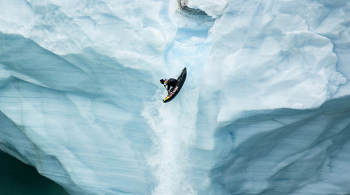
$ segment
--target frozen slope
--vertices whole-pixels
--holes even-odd
[[[188,8],[179,9],[177,0],[119,1],[72,1],[2,0],[0,7],[0,149],[33,166],[43,175],[60,184],[71,194],[292,194],[349,194],[349,114],[349,46],[350,4],[344,0],[295,1],[222,0],[218,1],[200,0],[179,1]],[[160,78],[177,77],[184,66],[188,69],[187,81],[178,96],[166,105],[161,100],[167,95],[159,82]]]
[[[199,152],[205,152],[211,172],[210,176],[213,193],[221,189],[224,194],[342,194],[349,193],[347,177],[345,173],[349,171],[346,164],[350,156],[345,155],[349,142],[347,137],[349,133],[348,108],[349,98],[333,99],[350,93],[347,87],[348,74],[349,34],[349,5],[347,1],[230,1],[223,16],[218,19],[214,27],[214,39],[208,61],[203,73],[198,107],[196,146]],[[195,155],[195,164],[202,162],[201,155]],[[204,168],[197,171],[203,177],[207,174]]]
[[[89,49],[85,50],[78,55],[72,54],[60,57],[42,48],[32,41],[16,35],[2,35],[6,42],[6,51],[2,53],[2,84],[0,102],[2,119],[1,132],[1,149],[36,167],[40,173],[61,184],[72,194],[118,193],[131,191],[142,193],[148,189],[146,180],[148,173],[142,154],[150,150],[149,138],[144,130],[146,124],[139,115],[137,105],[141,109],[143,104],[138,97],[147,95],[147,88],[157,89],[150,84],[138,78],[153,78],[150,74],[125,67],[108,57],[96,53]],[[134,187],[123,183],[135,183]],[[94,66],[98,63],[104,64],[101,66]],[[148,90],[148,97],[152,95]]]
[[[240,119],[218,130],[216,136],[216,142],[220,143],[214,151],[216,151],[215,165],[211,172],[213,180],[218,188],[223,187],[225,191],[235,194],[347,194],[349,190],[348,174],[349,170],[348,165],[349,158],[348,154],[349,146],[349,97],[324,103],[319,109],[299,111],[301,110],[282,109],[264,112]]]

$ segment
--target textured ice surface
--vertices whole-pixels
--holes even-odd
[[[177,0],[109,1],[1,0],[0,8],[0,149],[33,166],[43,175],[60,184],[71,194],[290,194],[350,194],[349,142],[350,138],[350,85],[347,81],[350,77],[350,31],[350,3],[345,0],[227,0],[193,0],[183,1],[189,9],[179,9]],[[177,77],[184,66],[188,69],[187,80],[178,96],[166,105],[161,100],[167,95],[159,82],[160,78]]]

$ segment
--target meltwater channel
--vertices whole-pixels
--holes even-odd
[[[210,52],[210,46],[212,43],[212,37],[208,30],[213,26],[213,20],[204,15],[192,15],[189,19],[187,15],[184,16],[180,14],[189,14],[186,11],[177,13],[179,17],[188,22],[178,29],[174,44],[168,52],[164,54],[168,73],[167,77],[177,78],[183,67],[187,67],[187,78],[185,83],[177,97],[169,103],[163,103],[162,100],[166,95],[166,91],[162,87],[158,89],[151,102],[145,102],[145,107],[141,113],[153,131],[148,132],[152,140],[152,154],[147,160],[148,164],[152,169],[152,173],[156,179],[156,186],[151,194],[158,195],[170,194],[179,195],[184,194],[193,195],[197,193],[193,185],[192,160],[192,150],[196,140],[196,126],[198,106],[199,86],[201,82],[202,72]],[[208,25],[199,27],[193,24],[204,21]]]

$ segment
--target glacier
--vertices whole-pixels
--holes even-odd
[[[72,195],[103,194],[223,194],[350,194],[350,83],[350,2],[346,0],[204,0],[115,0],[0,0],[0,149],[25,163],[35,167],[39,173],[59,184]],[[179,95],[168,104],[161,103],[166,94],[158,79],[176,77],[184,67],[188,69],[187,79]]]

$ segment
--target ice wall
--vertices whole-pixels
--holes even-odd
[[[187,8],[179,8],[178,0],[150,1],[76,1],[2,0],[0,6],[0,149],[33,166],[43,175],[60,184],[71,194],[320,194],[349,194],[348,162],[349,108],[349,29],[349,2],[344,0],[330,1],[239,0],[225,1],[193,0],[181,1]],[[188,69],[187,81],[178,96],[168,104],[160,103],[166,94],[159,82],[160,78],[176,77],[184,66]]]
[[[158,17],[163,2],[152,1],[143,3],[127,1],[111,2],[98,1],[94,2],[86,1],[0,1],[1,12],[0,29],[0,48],[1,89],[0,102],[1,117],[0,146],[2,150],[35,167],[40,173],[61,185],[71,194],[119,194],[128,193],[145,194],[155,187],[145,157],[151,150],[151,140],[147,132],[148,127],[140,112],[144,105],[143,100],[151,98],[157,89],[155,82],[164,73],[162,53],[147,42],[142,35],[146,27],[155,29],[144,37],[163,36],[162,18]],[[172,43],[164,32],[163,44],[168,45]]]
[[[348,82],[349,24],[349,3],[344,1],[230,1],[224,15],[217,20],[213,29],[214,39],[208,61],[203,73],[199,99],[199,109],[197,119],[197,137],[196,146],[202,154],[194,156],[195,164],[200,163],[203,153],[209,157],[206,166],[211,167],[211,188],[213,193],[221,190],[224,194],[349,194],[348,184],[343,173],[349,171],[344,164],[350,157],[344,153],[347,149],[349,129],[348,116]],[[205,168],[196,170],[198,177],[206,177]],[[202,183],[198,182],[197,186],[204,187]],[[341,99],[334,99],[342,96],[347,96]]]
[[[32,41],[17,35],[1,35],[6,42],[3,46],[7,49],[1,54],[6,57],[0,59],[2,65],[1,110],[2,119],[1,132],[1,149],[36,167],[40,173],[64,186],[71,194],[83,194],[114,193],[132,191],[141,193],[147,190],[146,178],[147,172],[141,153],[150,149],[150,145],[147,141],[148,137],[144,129],[145,124],[139,115],[138,105],[142,109],[143,104],[139,97],[147,95],[146,88],[157,89],[150,84],[140,79],[153,78],[150,74],[123,66],[111,58],[96,53],[92,50],[85,50],[79,54],[72,54],[64,56],[58,56],[42,48]],[[123,183],[134,183],[136,186],[128,186]],[[104,66],[94,66],[99,62]],[[136,76],[130,78],[129,73]]]

